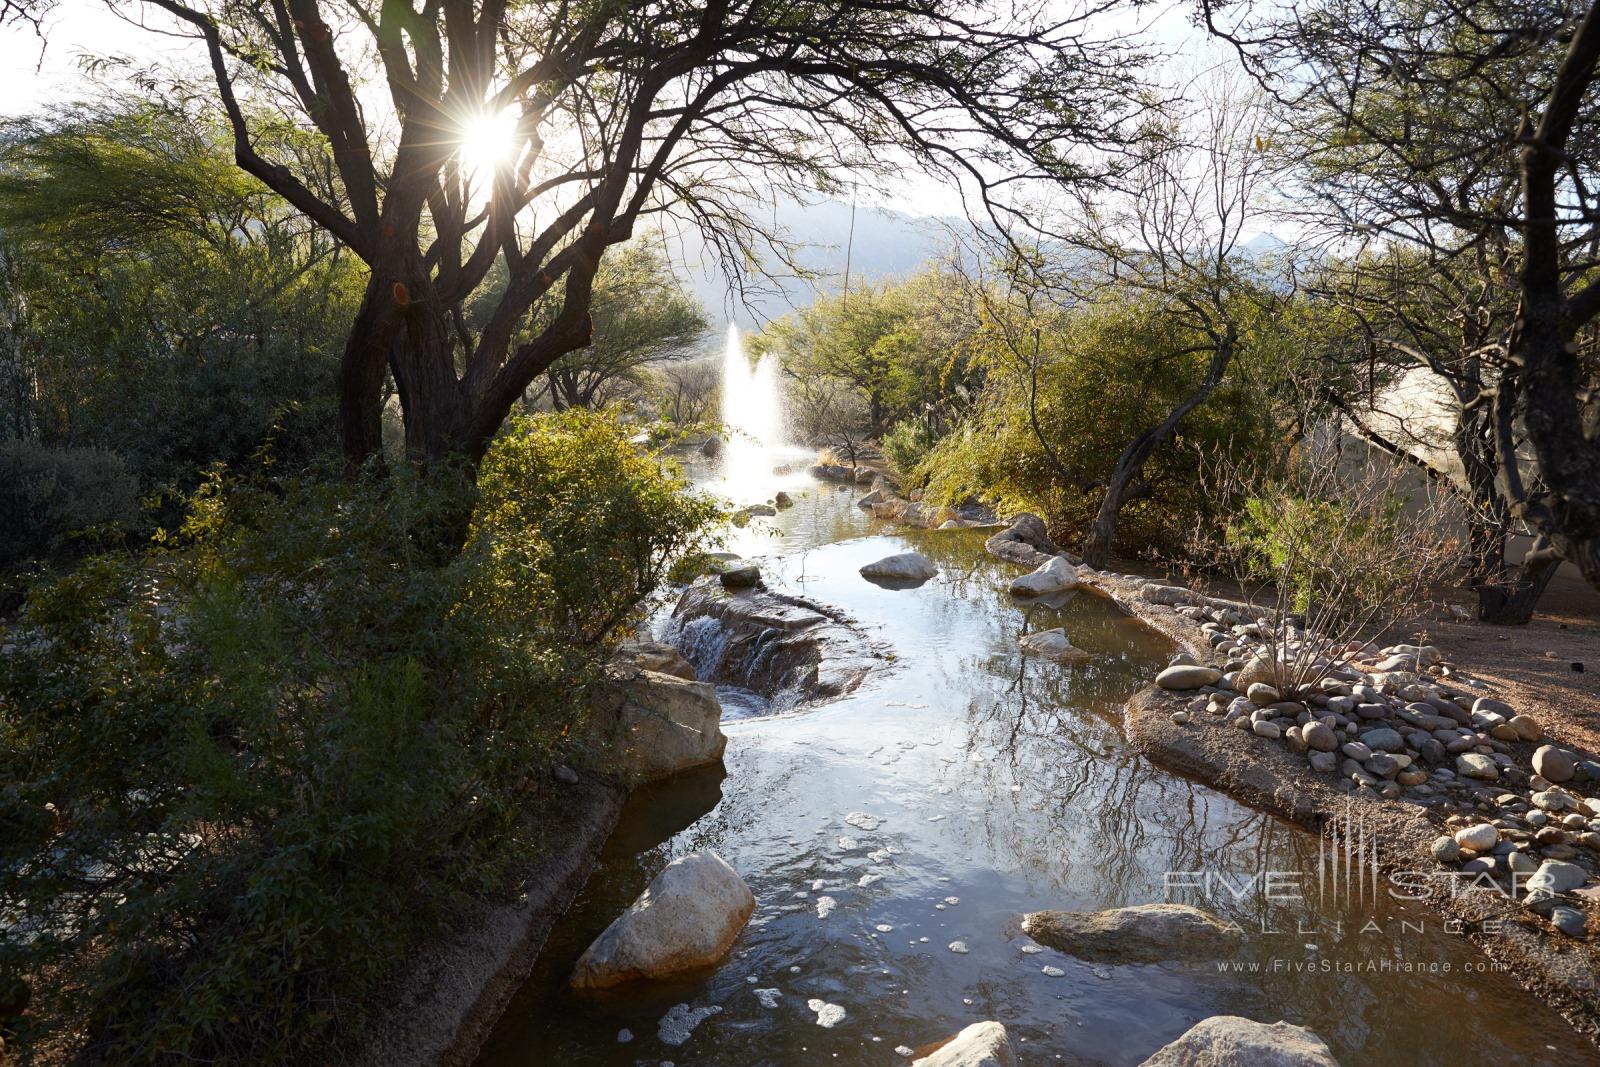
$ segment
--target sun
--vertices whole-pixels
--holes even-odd
[[[471,119],[462,126],[459,149],[462,166],[468,172],[486,175],[500,167],[514,161],[517,148],[516,134],[517,116],[513,109],[507,109],[495,114],[482,114]]]

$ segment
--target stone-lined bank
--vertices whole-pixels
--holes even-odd
[[[1080,569],[1078,580],[1176,641],[1184,651],[1127,706],[1128,738],[1150,760],[1315,831],[1334,837],[1351,817],[1361,821],[1384,874],[1406,873],[1426,891],[1426,900],[1516,978],[1590,1036],[1600,1035],[1600,951],[1592,936],[1600,917],[1600,761],[1547,735],[1534,709],[1514,709],[1494,699],[1486,687],[1429,645],[1363,649],[1297,699],[1283,700],[1252,675],[1263,624],[1247,606],[1137,576]]]

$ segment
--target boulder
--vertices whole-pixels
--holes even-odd
[[[856,502],[857,507],[867,510],[871,510],[874,505],[886,502],[889,498],[885,491],[880,489],[874,489],[861,498]]]
[[[773,498],[773,504],[778,509],[786,509],[793,506],[793,501],[789,494],[783,491],[778,491]]]
[[[1032,568],[1041,566],[1059,553],[1059,549],[1049,537],[1043,521],[1036,516],[1024,513],[1015,517],[1008,528],[990,537],[985,543],[985,549],[992,555],[1004,560]]]
[[[724,588],[734,589],[753,588],[761,585],[762,578],[759,566],[755,563],[743,560],[734,560],[719,565],[717,571],[720,582]]]
[[[1058,555],[1028,574],[1018,577],[1011,582],[1009,590],[1014,596],[1040,596],[1072,589],[1077,585],[1077,574],[1072,564]]]
[[[697,676],[694,667],[682,655],[677,648],[669,644],[655,641],[640,640],[626,642],[617,649],[614,659],[621,663],[630,663],[644,670],[669,675],[688,681],[697,681]]]
[[[668,978],[699,970],[715,964],[728,951],[754,910],[755,899],[741,877],[715,852],[691,853],[672,862],[654,878],[642,895],[587,948],[576,964],[570,983],[575,990],[605,990],[631,982]]]
[[[1016,1061],[1004,1026],[993,1020],[970,1025],[942,1044],[930,1054],[912,1061],[912,1067],[1015,1067]]]
[[[1084,661],[1090,656],[1087,652],[1073,645],[1067,637],[1063,628],[1055,628],[1025,635],[1021,638],[1020,645],[1022,653],[1065,661]]]
[[[1228,954],[1236,949],[1240,932],[1199,908],[1181,904],[1155,903],[1093,912],[1041,911],[1024,915],[1021,928],[1036,941],[1058,951],[1084,959],[1121,962],[1134,962]]]
[[[882,584],[889,583],[919,585],[934,577],[939,570],[928,558],[917,552],[907,552],[886,557],[861,567],[858,572],[869,580]]]
[[[1144,1061],[1139,1067],[1339,1067],[1327,1046],[1313,1031],[1284,1022],[1268,1025],[1237,1016],[1214,1016],[1202,1021]]]
[[[1179,691],[1199,689],[1204,686],[1215,685],[1221,680],[1221,672],[1215,668],[1200,665],[1174,664],[1162,670],[1155,680],[1155,684],[1164,689]]]
[[[1576,774],[1576,761],[1571,754],[1551,745],[1544,745],[1537,749],[1533,755],[1532,764],[1535,771],[1549,782],[1559,784],[1570,781]]]
[[[763,589],[728,591],[714,579],[699,579],[684,590],[662,635],[680,649],[702,679],[741,686],[772,700],[773,708],[788,709],[810,700],[828,699],[854,690],[871,671],[885,662],[866,633],[835,609],[806,598]]]
[[[713,686],[690,678],[614,663],[593,690],[589,728],[593,743],[609,754],[609,767],[635,784],[657,780],[691,768],[721,761],[727,740],[720,727],[721,708]]]

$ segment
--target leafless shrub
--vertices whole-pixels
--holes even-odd
[[[1256,663],[1241,673],[1247,681],[1266,681],[1285,698],[1315,689],[1323,679],[1340,670],[1375,637],[1417,616],[1438,584],[1452,576],[1467,558],[1458,498],[1428,485],[1407,485],[1401,469],[1392,463],[1342,455],[1336,442],[1311,435],[1279,471],[1261,471],[1220,456],[1205,465],[1208,491],[1219,499],[1234,502],[1231,518],[1216,526],[1197,526],[1190,544],[1191,559],[1208,572],[1231,579],[1262,612],[1258,622],[1260,645]]]

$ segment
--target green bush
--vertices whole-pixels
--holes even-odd
[[[32,440],[16,439],[0,442],[0,574],[32,561],[58,559],[118,540],[139,518],[138,483],[117,454],[97,448],[49,448]]]
[[[509,866],[539,847],[528,817],[553,761],[580,759],[585,689],[638,603],[680,554],[700,550],[713,507],[628,444],[622,427],[600,416],[571,414],[514,424],[485,459],[475,490],[458,472],[399,473],[352,482],[210,480],[191,500],[185,526],[143,556],[103,555],[30,594],[0,660],[0,983],[25,975],[35,1002],[16,1031],[25,1049],[47,1039],[92,1062],[309,1062],[333,1039],[358,1034],[381,979],[470,899],[500,889]],[[459,553],[439,547],[476,493],[473,523]]]
[[[938,442],[938,436],[925,419],[909,418],[896,422],[881,440],[881,450],[895,472],[904,479],[909,478]]]

